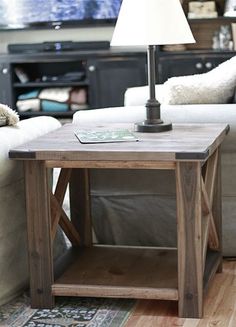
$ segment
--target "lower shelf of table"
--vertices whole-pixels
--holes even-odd
[[[150,299],[173,300],[178,300],[177,254],[177,249],[171,249],[140,247],[94,246],[93,247],[80,249],[76,252],[76,259],[56,281],[52,286],[52,293],[56,296],[80,296],[134,298]],[[213,255],[211,261],[211,266],[207,267],[209,277],[213,277],[217,267],[217,261],[219,264],[219,256]],[[208,281],[208,278],[203,278]]]

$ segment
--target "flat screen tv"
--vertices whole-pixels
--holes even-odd
[[[48,28],[58,29],[62,27],[76,27],[112,24],[114,25],[117,18],[122,0],[0,0],[0,30],[6,30]]]

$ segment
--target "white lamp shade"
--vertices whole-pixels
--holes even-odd
[[[123,0],[111,42],[111,46],[131,46],[154,45],[180,44],[191,43],[195,43],[195,41],[179,0]]]

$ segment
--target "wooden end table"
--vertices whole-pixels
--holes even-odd
[[[177,300],[179,308],[179,316],[199,318],[203,316],[203,294],[214,274],[222,269],[221,212],[220,146],[229,129],[227,124],[190,124],[174,125],[172,131],[160,133],[138,133],[139,142],[106,143],[100,144],[81,144],[73,133],[79,128],[75,125],[68,124],[57,130],[10,151],[10,158],[24,161],[26,184],[26,194],[28,225],[28,243],[30,274],[31,302],[33,308],[53,308],[55,296],[87,296]],[[96,246],[92,244],[90,205],[89,168],[136,169],[166,169],[175,170],[177,206],[177,249],[161,248],[110,246]],[[59,224],[76,250],[76,259],[58,279],[54,277],[52,254],[52,244]],[[48,170],[53,167],[62,168],[54,195],[49,186]],[[71,219],[68,218],[62,207],[63,200],[68,182],[70,189]],[[95,128],[99,129],[134,128],[128,124],[114,125]]]

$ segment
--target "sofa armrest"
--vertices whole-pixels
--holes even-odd
[[[108,108],[96,109],[81,111],[76,112],[73,116],[73,123],[81,126],[84,125],[88,125],[112,123],[129,123],[141,121],[143,120],[145,116],[146,110],[144,106],[137,107],[133,106],[128,106],[124,107],[116,107]]]
[[[18,170],[20,169],[20,165],[17,165],[15,161],[9,160],[8,155],[9,150],[20,145],[29,141],[39,136],[47,133],[60,127],[61,126],[60,122],[56,119],[52,117],[41,116],[41,117],[30,118],[25,120],[20,121],[17,125],[13,126],[5,126],[0,128],[0,140],[1,138],[0,147],[0,187],[4,183],[8,183],[18,178],[16,177],[21,175]]]

